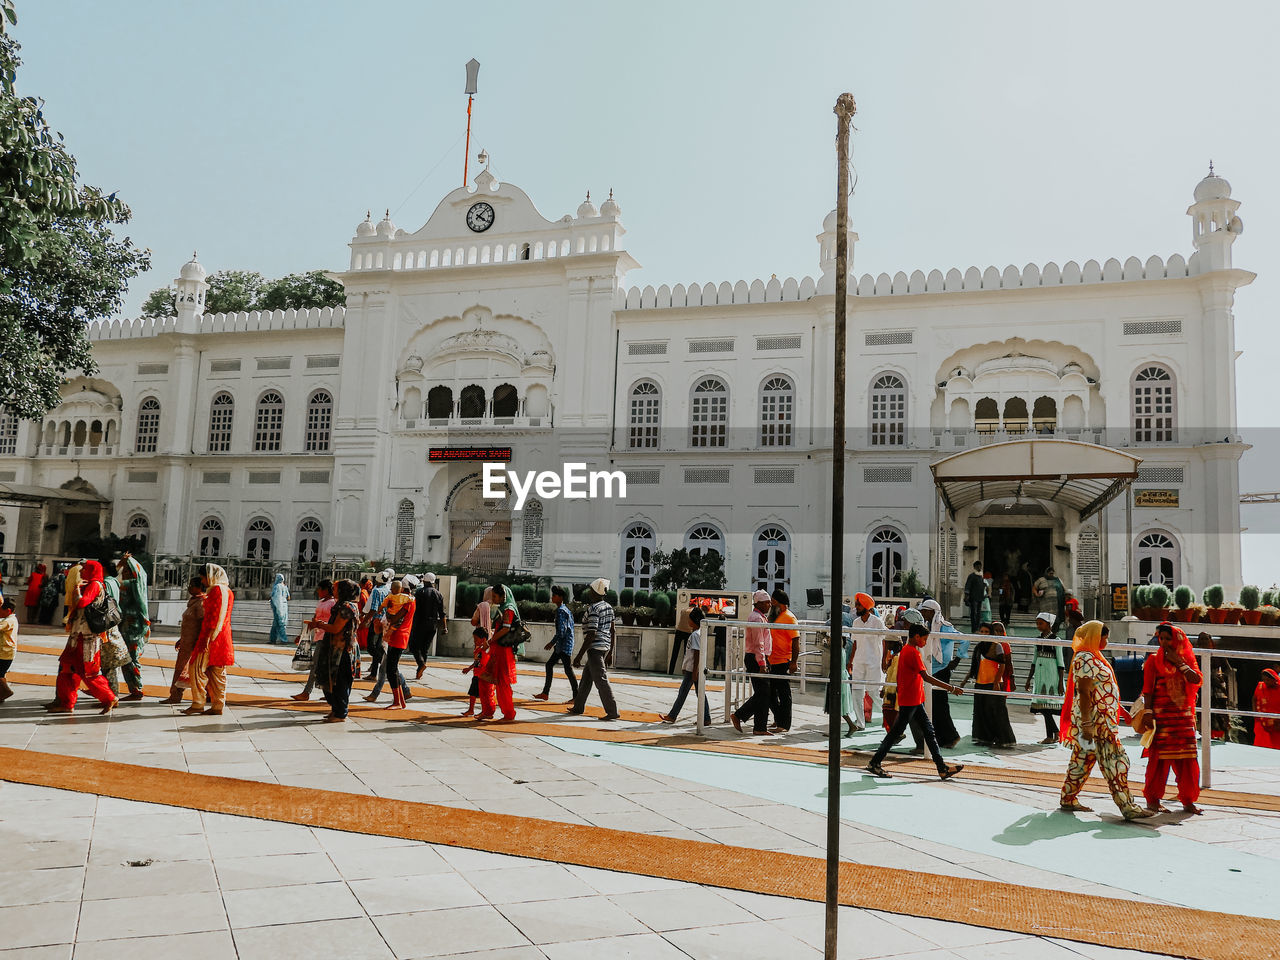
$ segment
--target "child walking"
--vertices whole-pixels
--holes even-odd
[[[465,717],[474,716],[477,697],[481,700],[482,712],[492,715],[495,709],[493,685],[480,679],[480,675],[486,672],[488,664],[488,632],[480,625],[473,630],[473,662],[462,670],[464,674],[471,673],[472,676],[468,692],[469,702],[468,708],[461,715]]]
[[[702,639],[700,625],[703,620],[703,611],[698,607],[690,612],[690,621],[694,629],[687,639],[685,654],[682,666],[682,679],[677,696],[669,713],[659,717],[665,723],[674,723],[680,714],[690,689],[696,687],[696,679],[702,672],[701,643]],[[703,697],[704,724],[710,725],[711,721],[708,701]]]
[[[18,622],[14,601],[6,597],[0,607],[0,703],[13,696],[13,691],[6,679],[7,673],[16,655],[17,646]]]
[[[920,725],[926,743],[934,759],[940,779],[947,780],[963,770],[963,765],[948,766],[943,759],[934,728],[924,708],[926,683],[946,690],[954,695],[963,695],[964,690],[941,681],[926,672],[919,650],[926,644],[930,631],[921,614],[915,610],[909,610],[904,615],[908,625],[908,643],[898,656],[897,683],[897,699],[898,715],[866,769],[875,777],[885,778],[891,776],[881,765],[892,745],[900,739],[914,720]]]

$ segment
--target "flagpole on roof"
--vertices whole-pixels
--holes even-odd
[[[478,61],[473,58],[465,64],[466,72],[466,88],[464,92],[468,95],[467,114],[466,141],[464,151],[464,170],[463,187],[467,187],[469,170],[469,149],[473,100],[477,90],[477,78],[480,65]]]

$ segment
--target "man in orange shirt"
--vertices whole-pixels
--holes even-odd
[[[796,673],[801,644],[797,618],[789,609],[789,595],[780,588],[771,593],[772,611],[770,618],[771,651],[769,657],[769,672],[778,678],[772,681],[771,707],[774,713],[775,723],[771,730],[776,733],[787,733],[791,725],[792,715],[792,695],[789,676]]]

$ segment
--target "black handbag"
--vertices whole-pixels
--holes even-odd
[[[513,621],[509,628],[496,642],[499,646],[510,648],[516,648],[530,639],[531,633],[518,616]]]
[[[110,629],[119,625],[124,619],[116,600],[107,593],[105,589],[100,589],[98,596],[84,608],[84,616],[86,624],[93,633],[98,634],[104,633]]]

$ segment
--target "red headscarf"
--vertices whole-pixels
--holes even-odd
[[[77,608],[83,608],[96,599],[103,588],[103,580],[104,574],[102,566],[98,561],[86,560],[82,565],[80,575],[81,582],[86,584],[77,603]]]
[[[1156,671],[1166,679],[1166,688],[1175,706],[1180,710],[1185,709],[1190,704],[1194,704],[1197,693],[1201,684],[1187,679],[1179,667],[1173,665],[1165,655],[1162,645],[1151,657]],[[1166,629],[1172,632],[1175,639],[1177,657],[1182,662],[1196,668],[1196,659],[1191,642],[1182,629],[1165,620],[1156,629],[1157,633]]]

